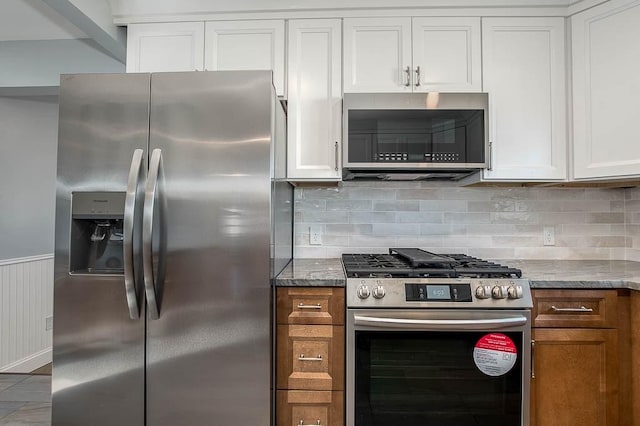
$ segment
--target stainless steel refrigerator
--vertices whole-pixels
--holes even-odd
[[[79,75],[62,76],[60,92],[55,256],[52,426],[272,425],[273,418],[273,279],[292,257],[292,187],[285,181],[285,113],[275,94],[270,71],[223,72]]]

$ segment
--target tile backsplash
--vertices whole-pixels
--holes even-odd
[[[390,247],[418,247],[441,253],[463,253],[486,258],[515,259],[640,259],[640,188],[624,189],[515,187],[486,187],[464,188],[452,182],[342,182],[336,187],[296,187],[295,228],[295,256],[300,258],[335,257],[348,252],[383,252]],[[322,245],[310,245],[309,226],[318,226],[322,232]],[[543,245],[543,227],[552,227],[555,234],[555,246]]]
[[[629,260],[640,261],[640,187],[625,190],[625,218],[627,242],[627,259]]]

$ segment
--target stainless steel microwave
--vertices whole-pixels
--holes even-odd
[[[343,114],[343,179],[417,180],[434,178],[459,179],[488,166],[489,151],[488,134],[488,95],[484,93],[361,93],[344,95]]]

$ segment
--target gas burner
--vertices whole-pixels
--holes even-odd
[[[342,259],[348,278],[394,278],[398,277],[417,278],[456,278],[460,277],[481,278],[520,278],[522,274],[521,270],[505,266],[463,254],[436,254],[415,248],[391,248],[388,254],[343,254]]]

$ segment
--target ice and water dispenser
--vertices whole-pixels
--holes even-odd
[[[123,224],[124,220],[125,192],[72,192],[71,238],[70,245],[70,274],[123,274],[124,269],[123,254]]]

